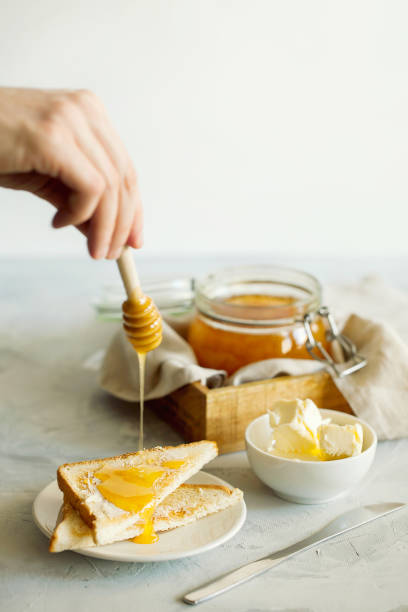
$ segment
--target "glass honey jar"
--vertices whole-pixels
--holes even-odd
[[[188,330],[188,340],[194,351],[199,364],[205,367],[226,370],[229,375],[247,364],[271,358],[311,359],[306,347],[307,336],[303,321],[304,315],[317,312],[321,305],[321,287],[316,278],[302,271],[265,265],[230,268],[210,275],[196,283],[195,292],[196,312]],[[321,317],[314,317],[310,327],[315,339],[327,348],[326,329]]]

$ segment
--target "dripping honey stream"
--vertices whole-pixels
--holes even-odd
[[[143,450],[144,446],[144,397],[145,377],[146,353],[138,352],[139,372],[139,381],[140,397],[139,402],[140,406],[139,437],[139,450]]]
[[[144,412],[145,374],[147,353],[158,347],[162,340],[162,318],[152,299],[144,294],[141,288],[134,260],[130,248],[125,247],[117,263],[126,291],[128,299],[122,304],[123,316],[123,327],[129,341],[137,353],[139,370],[139,409],[140,413],[139,428],[139,451],[144,450]],[[103,496],[120,508],[132,512],[139,513],[143,528],[143,532],[132,541],[142,544],[154,543],[158,538],[153,529],[153,516],[156,506],[154,498],[154,483],[175,466],[163,466],[141,466],[128,470],[120,470],[107,475],[101,474],[97,475],[102,481],[99,489]]]

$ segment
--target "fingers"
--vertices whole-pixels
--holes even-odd
[[[90,221],[88,233],[88,249],[91,256],[96,259],[106,258],[110,250],[111,239],[114,229],[117,215],[118,205],[118,194],[117,190],[107,189],[103,195],[97,209],[92,217]]]
[[[90,104],[88,112],[94,111],[94,115],[90,115],[90,121],[94,132],[114,164],[120,168],[125,168],[121,201],[117,222],[108,257],[117,258],[120,254],[122,246],[126,244],[135,248],[140,248],[143,244],[143,211],[136,172],[123,145],[112,126],[102,104],[94,107]],[[95,116],[100,118],[101,122],[95,121]],[[105,130],[100,129],[103,122]]]
[[[143,209],[141,201],[139,197],[137,204],[131,230],[129,234],[127,244],[134,248],[141,248],[143,245]]]
[[[124,205],[122,193],[122,186],[121,171],[115,166],[94,134],[86,117],[73,104],[66,114],[66,118],[72,130],[77,145],[103,178],[105,187],[95,210],[87,226],[88,248],[91,256],[97,259],[107,257],[111,249],[112,237],[115,231],[115,226],[124,216],[122,212]],[[129,220],[127,230],[128,232],[131,220]]]
[[[124,189],[122,185],[119,195],[120,204],[118,208],[118,214],[117,214],[115,227],[112,236],[108,252],[107,257],[112,259],[116,259],[120,256],[122,248],[126,244],[132,223],[133,219],[133,211],[129,201],[129,196],[125,189]]]
[[[72,224],[87,234],[89,252],[93,258],[117,258],[125,244],[129,243],[138,248],[141,244],[142,219],[140,198],[135,171],[123,144],[110,123],[103,105],[91,92],[60,92],[41,125],[41,144],[39,148],[41,153],[36,160],[34,168],[37,172],[58,179],[72,191],[65,202],[60,203],[52,225],[57,228]]]
[[[103,198],[90,224],[90,230],[88,236],[88,244],[90,252],[93,256],[117,259],[120,255],[122,248],[127,242],[133,227],[137,209],[141,207],[141,203],[138,188],[136,174],[125,148],[113,127],[101,102],[91,92],[74,92],[74,99],[80,107],[83,114],[78,113],[73,124],[78,142],[85,153],[103,175],[111,192],[110,196]],[[133,241],[135,245],[141,245],[140,238]]]
[[[62,148],[54,149],[52,153],[53,157],[53,163],[56,168],[55,173],[50,175],[60,179],[63,184],[71,189],[65,205],[58,210],[53,220],[53,226],[57,228],[69,225],[77,226],[89,220],[95,212],[105,188],[105,184],[103,178],[79,148],[71,141],[67,140]]]

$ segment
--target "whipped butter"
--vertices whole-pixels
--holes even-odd
[[[323,419],[320,411],[311,399],[304,400],[296,399],[294,400],[282,400],[274,403],[268,411],[271,434],[270,442],[267,450],[272,454],[288,458],[311,461],[321,461],[337,459],[353,456],[361,453],[363,441],[363,430],[360,424],[346,425],[331,424],[330,419]]]
[[[319,427],[319,437],[321,453],[328,459],[335,459],[358,455],[361,453],[363,441],[363,431],[362,426],[358,423],[351,425],[340,425],[329,423],[331,424],[324,424]]]

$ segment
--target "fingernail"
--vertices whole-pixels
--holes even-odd
[[[56,229],[66,226],[70,224],[70,215],[65,212],[64,212],[58,211],[60,212],[57,212],[52,221],[52,226]]]
[[[142,231],[138,234],[138,235],[136,239],[136,248],[140,248],[143,246],[144,240],[144,235]]]
[[[91,254],[94,259],[102,259],[106,257],[107,255],[108,250],[108,246],[99,246],[94,250],[93,250]]]
[[[122,249],[121,248],[117,248],[117,249],[112,250],[107,254],[107,258],[110,259],[115,260],[119,258],[121,254]]]

